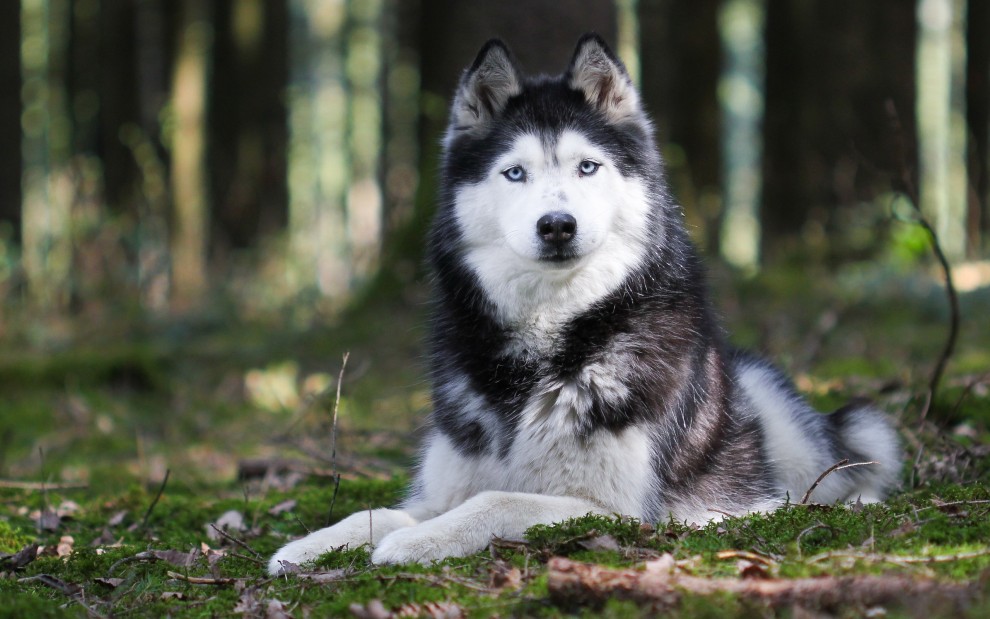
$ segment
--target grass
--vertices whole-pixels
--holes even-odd
[[[389,611],[430,616],[455,607],[468,616],[653,616],[657,607],[617,598],[586,608],[551,595],[546,562],[555,555],[616,568],[634,568],[668,552],[684,574],[739,579],[741,557],[756,557],[760,574],[782,578],[899,573],[971,584],[976,597],[960,607],[923,610],[930,616],[984,617],[989,609],[985,588],[990,567],[990,396],[987,392],[990,340],[980,321],[990,302],[979,290],[963,297],[964,333],[935,408],[947,431],[919,428],[912,418],[946,328],[934,287],[924,281],[898,285],[872,272],[851,271],[827,278],[785,271],[730,285],[717,273],[715,288],[734,341],[778,358],[816,405],[827,411],[855,395],[875,395],[903,426],[912,460],[905,465],[904,489],[884,504],[861,506],[790,506],[769,514],[732,518],[701,528],[592,516],[528,531],[526,544],[500,544],[483,553],[430,566],[374,567],[364,547],[323,556],[302,576],[269,578],[263,563],[284,541],[368,507],[393,504],[402,497],[417,430],[429,406],[421,358],[423,312],[376,301],[351,312],[340,321],[275,328],[272,321],[143,324],[138,327],[88,328],[84,337],[38,344],[13,337],[0,347],[0,480],[35,483],[34,487],[0,489],[0,616],[279,616],[346,616],[379,603]],[[769,606],[736,595],[679,596],[674,614],[693,617],[800,615],[802,609]],[[336,441],[341,482],[336,497],[330,471],[330,417],[343,352],[349,351]],[[219,538],[209,526],[232,512],[243,521]],[[860,616],[869,610],[854,605],[825,609],[833,616]],[[13,556],[31,543],[44,547],[31,562]],[[886,616],[918,616],[922,609],[891,605]],[[271,467],[267,477],[250,475],[249,460]]]

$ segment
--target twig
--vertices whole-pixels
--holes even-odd
[[[814,491],[825,478],[832,473],[841,470],[854,467],[869,465],[876,465],[880,462],[872,461],[848,464],[848,459],[844,459],[834,464],[823,472],[814,482],[804,495],[800,503],[802,505],[806,505],[811,496]]]
[[[819,529],[824,528],[831,530],[833,528],[821,522],[819,522],[800,532],[796,538],[796,542],[798,554],[799,558],[803,556],[803,553],[801,545],[802,539],[804,536],[812,531]]]
[[[343,378],[349,356],[349,351],[344,353],[336,387],[336,393],[333,410],[331,433],[331,468],[333,472],[334,485],[334,489],[330,504],[326,521],[326,526],[330,526],[332,519],[333,511],[339,489],[340,477],[336,464],[336,439],[338,414]]]
[[[83,482],[49,483],[14,480],[0,480],[0,488],[7,489],[17,489],[35,491],[59,490],[74,489],[83,489],[88,488],[88,484]]]
[[[939,563],[947,563],[990,556],[990,548],[978,551],[945,555],[916,556],[868,553],[862,553],[847,551],[829,551],[808,558],[809,563],[817,563],[831,559],[842,558],[854,559],[882,563],[887,563],[911,565]]]
[[[245,549],[259,559],[262,555],[256,551],[244,542],[232,536],[225,531],[216,526],[213,522],[209,525],[220,535],[224,538]]]
[[[208,585],[223,586],[232,585],[236,583],[238,579],[227,577],[216,578],[210,577],[198,577],[188,576],[181,573],[169,570],[167,574],[169,577],[187,582],[191,584],[202,585]]]
[[[925,402],[919,416],[919,422],[924,422],[934,403],[934,399],[949,359],[953,353],[958,336],[961,318],[958,297],[953,283],[950,265],[943,251],[937,234],[930,222],[923,215],[920,204],[920,196],[914,184],[911,171],[906,162],[906,148],[903,129],[895,106],[892,100],[887,100],[886,107],[891,126],[898,144],[897,154],[900,171],[900,179],[903,184],[905,193],[916,214],[916,223],[929,233],[932,249],[943,271],[950,308],[950,328],[943,350],[933,371],[930,379]]]
[[[940,581],[935,579],[896,575],[882,575],[828,576],[792,579],[762,579],[710,578],[688,575],[673,570],[673,561],[667,554],[667,569],[663,563],[664,559],[648,563],[645,569],[617,569],[582,563],[559,557],[552,558],[548,564],[548,590],[552,600],[571,606],[597,605],[616,598],[652,604],[655,610],[676,609],[685,593],[697,595],[730,594],[764,603],[773,608],[803,606],[813,608],[831,608],[847,605],[855,607],[869,607],[894,603],[951,603],[960,607],[978,595],[978,585]]]
[[[767,566],[771,566],[775,564],[774,560],[763,555],[751,551],[729,550],[721,551],[716,554],[716,558],[721,560],[730,559],[742,559],[757,563],[760,563]]]
[[[39,582],[61,593],[84,608],[90,616],[102,618],[107,617],[84,602],[82,596],[83,588],[73,583],[68,583],[52,575],[43,573],[34,576],[21,578],[17,579],[19,583],[34,582]]]
[[[167,469],[160,487],[154,499],[148,508],[142,520],[140,527],[141,529],[145,528],[150,517],[155,507],[163,494],[170,475],[170,469]]]

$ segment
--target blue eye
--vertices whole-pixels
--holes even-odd
[[[508,180],[512,182],[521,182],[526,180],[526,171],[520,166],[513,166],[502,172],[502,175]]]
[[[592,160],[583,160],[579,165],[578,170],[580,176],[590,176],[596,173],[600,167],[602,165]]]

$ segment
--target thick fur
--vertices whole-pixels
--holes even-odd
[[[819,502],[880,500],[896,482],[902,462],[896,434],[880,413],[860,404],[823,416],[809,407],[780,372],[761,359],[727,350],[708,302],[700,262],[685,233],[681,210],[669,196],[651,127],[625,69],[600,38],[590,34],[580,41],[567,71],[559,77],[525,77],[502,42],[490,41],[461,80],[444,143],[443,181],[429,249],[437,287],[431,342],[434,412],[410,495],[400,508],[359,513],[282,548],[271,560],[270,570],[277,574],[284,562],[301,563],[337,547],[371,544],[375,563],[423,562],[481,551],[493,536],[519,538],[528,527],[592,513],[629,515],[650,523],[669,518],[700,524],[723,515],[768,510],[800,498],[824,470],[841,459],[878,463],[840,471],[826,477],[813,496]]]

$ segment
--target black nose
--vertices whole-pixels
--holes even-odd
[[[544,215],[537,222],[537,233],[542,240],[546,243],[558,246],[562,246],[568,243],[575,235],[577,226],[577,222],[575,218],[568,214],[559,212],[555,212]]]

